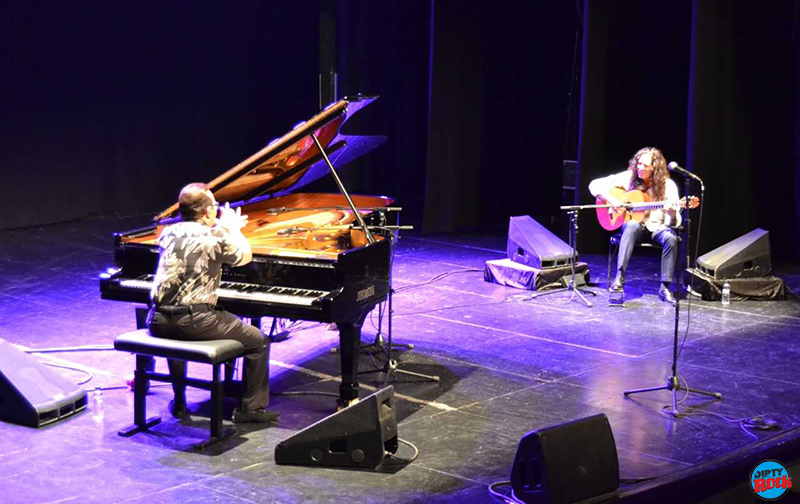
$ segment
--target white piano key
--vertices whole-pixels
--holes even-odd
[[[329,292],[321,291],[300,291],[294,288],[282,287],[274,286],[282,292],[292,292],[297,291],[297,294],[279,294],[263,292],[254,290],[263,287],[255,284],[249,284],[230,282],[223,282],[227,285],[234,284],[238,287],[244,287],[245,291],[228,288],[221,288],[217,289],[217,295],[221,300],[230,299],[248,300],[269,303],[294,305],[303,306],[311,306],[314,301],[329,294]],[[120,287],[145,290],[150,290],[152,286],[152,281],[139,279],[124,279],[119,282]],[[308,292],[302,296],[300,292]]]

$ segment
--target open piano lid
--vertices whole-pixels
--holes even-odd
[[[359,110],[379,97],[356,96],[352,98],[346,97],[331,104],[312,118],[295,126],[290,132],[271,142],[264,148],[213,180],[207,184],[219,203],[239,201],[246,202],[261,196],[275,197],[288,193],[329,173],[329,169],[311,137],[314,132],[335,168],[340,168],[386,141],[386,136],[343,136],[340,131],[346,121]],[[159,222],[177,216],[178,202],[174,204],[154,217],[154,221]]]

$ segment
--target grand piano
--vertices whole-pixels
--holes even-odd
[[[224,268],[218,293],[220,304],[226,309],[259,325],[262,316],[336,323],[340,336],[341,379],[339,405],[346,406],[358,399],[357,367],[361,328],[366,315],[388,296],[392,238],[385,225],[392,200],[386,197],[349,195],[335,170],[384,142],[386,137],[344,135],[340,131],[348,119],[377,98],[358,96],[337,101],[210,182],[209,187],[218,202],[241,208],[241,213],[249,215],[249,222],[243,231],[253,250],[253,262],[238,268]],[[113,234],[115,266],[101,276],[100,288],[103,299],[147,304],[158,261],[158,238],[164,227],[180,219],[176,203],[154,217],[153,225]],[[299,188],[329,173],[336,182],[341,192],[328,194],[295,192]],[[144,323],[140,307],[136,322],[141,328]]]

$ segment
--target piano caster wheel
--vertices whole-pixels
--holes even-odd
[[[337,400],[337,411],[340,411],[359,402],[359,398],[356,398],[349,401],[342,401],[341,399]]]

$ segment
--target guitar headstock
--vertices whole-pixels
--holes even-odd
[[[681,198],[680,203],[681,208],[686,208],[693,209],[699,207],[699,198],[695,196],[688,196]]]

